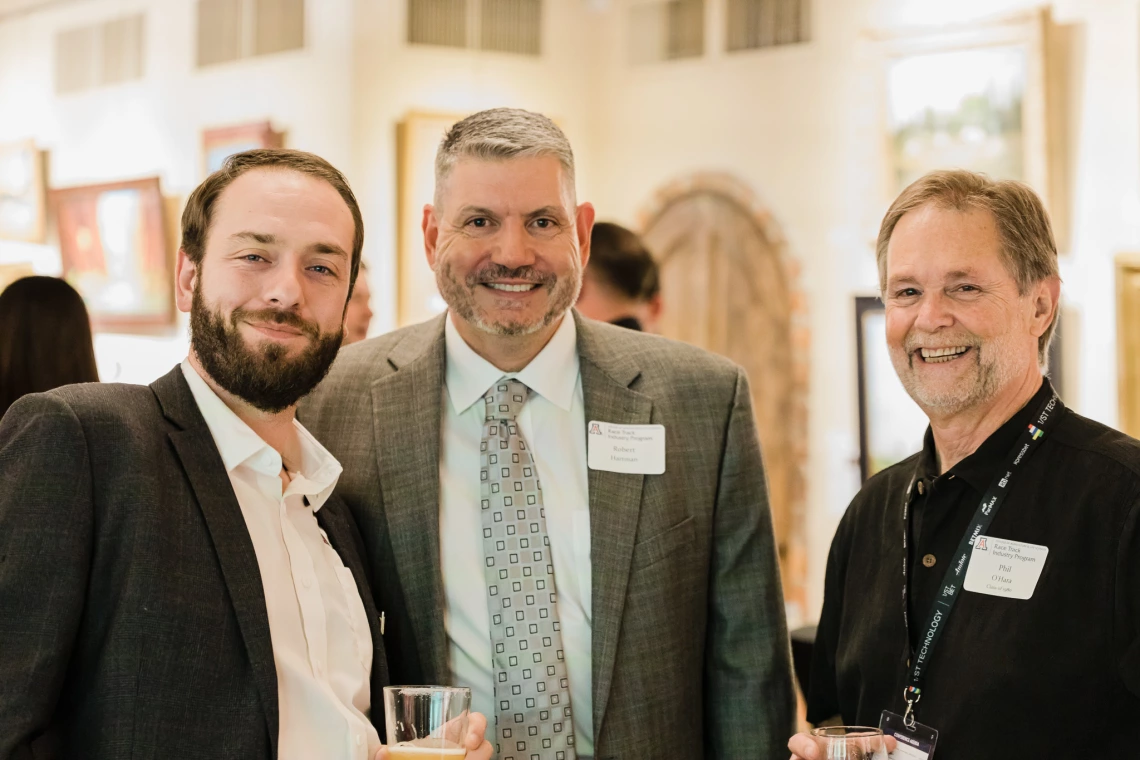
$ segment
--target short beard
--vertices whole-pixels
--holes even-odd
[[[966,360],[974,362],[974,377],[972,382],[941,391],[927,387],[917,379],[912,363],[922,360],[914,354],[922,344],[915,335],[908,335],[904,342],[905,354],[900,356],[893,348],[890,353],[896,372],[906,391],[923,410],[941,416],[950,416],[988,403],[1018,375],[1013,348],[1003,335],[982,343],[976,336],[966,334],[960,339],[941,342],[972,347],[974,355]]]
[[[237,308],[227,318],[219,312],[211,311],[204,301],[199,280],[195,287],[190,317],[191,347],[206,373],[223,389],[263,412],[278,413],[292,406],[315,387],[326,375],[335,359],[343,338],[343,328],[335,333],[322,334],[318,327],[302,319],[293,312],[274,309],[265,309],[253,311]],[[302,331],[311,341],[298,357],[290,359],[284,346],[270,342],[256,348],[248,346],[237,326],[242,320],[269,322],[290,326]]]
[[[531,335],[544,329],[566,314],[576,301],[582,285],[582,268],[578,260],[574,258],[574,268],[567,277],[560,278],[553,274],[541,272],[529,266],[512,269],[492,262],[469,274],[462,283],[454,276],[449,262],[445,259],[436,268],[437,286],[443,299],[455,314],[481,331],[492,335],[508,337]],[[475,290],[491,280],[510,279],[532,282],[550,290],[550,305],[542,316],[532,322],[506,319],[489,319],[476,305]]]

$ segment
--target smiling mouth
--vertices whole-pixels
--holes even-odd
[[[968,346],[952,346],[954,347],[936,348],[920,348],[915,352],[924,363],[933,364],[950,362],[963,356],[972,349]]]
[[[527,283],[513,284],[489,282],[490,283],[481,283],[486,287],[497,291],[517,293],[528,292],[540,287],[540,283]]]

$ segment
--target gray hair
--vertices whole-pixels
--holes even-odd
[[[440,206],[440,189],[455,163],[461,158],[468,157],[486,160],[500,160],[544,156],[555,156],[562,165],[572,197],[574,192],[574,159],[570,144],[562,130],[549,118],[540,114],[515,108],[494,108],[476,113],[458,122],[448,130],[441,142],[436,155],[435,168],[435,204]]]

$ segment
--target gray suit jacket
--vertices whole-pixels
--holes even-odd
[[[150,386],[95,384],[72,386],[18,400],[0,422],[0,758],[191,759],[276,758],[279,725],[276,672],[261,577],[252,543],[223,462],[179,367]],[[386,683],[385,654],[362,560],[361,539],[344,504],[332,498],[319,510],[317,519],[358,583],[374,631],[373,695]]]
[[[794,719],[789,650],[766,488],[746,376],[736,365],[690,346],[583,319],[575,313],[586,419],[629,424],[663,424],[667,430],[667,472],[654,476],[588,471],[592,553],[592,653],[596,758],[784,758]],[[450,677],[439,554],[439,458],[445,366],[444,317],[345,348],[326,380],[302,406],[302,420],[346,467],[338,491],[358,519],[374,578],[398,578],[399,583],[375,584],[377,603],[393,621],[386,638],[394,682],[446,682]]]

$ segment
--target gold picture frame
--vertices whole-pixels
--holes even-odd
[[[220,168],[225,159],[238,152],[260,148],[283,148],[285,143],[285,133],[274,130],[269,120],[251,123],[204,130],[202,134],[202,162],[205,177]]]
[[[45,242],[46,226],[46,153],[38,149],[33,139],[17,142],[0,144],[0,239],[39,244]]]
[[[466,114],[419,112],[411,112],[397,124],[397,251],[396,262],[397,284],[397,326],[403,326],[424,321],[446,309],[436,286],[434,274],[427,263],[424,251],[422,229],[423,207],[433,201],[435,156],[441,139],[449,128]]]
[[[996,179],[1021,180],[1036,190],[1048,207],[1060,250],[1068,248],[1069,218],[1067,127],[1068,85],[1066,60],[1070,57],[1072,29],[1054,24],[1048,7],[995,18],[975,24],[873,32],[870,36],[878,50],[883,69],[882,113],[886,161],[884,182],[889,202],[909,183],[929,170],[959,168],[983,172]]]

